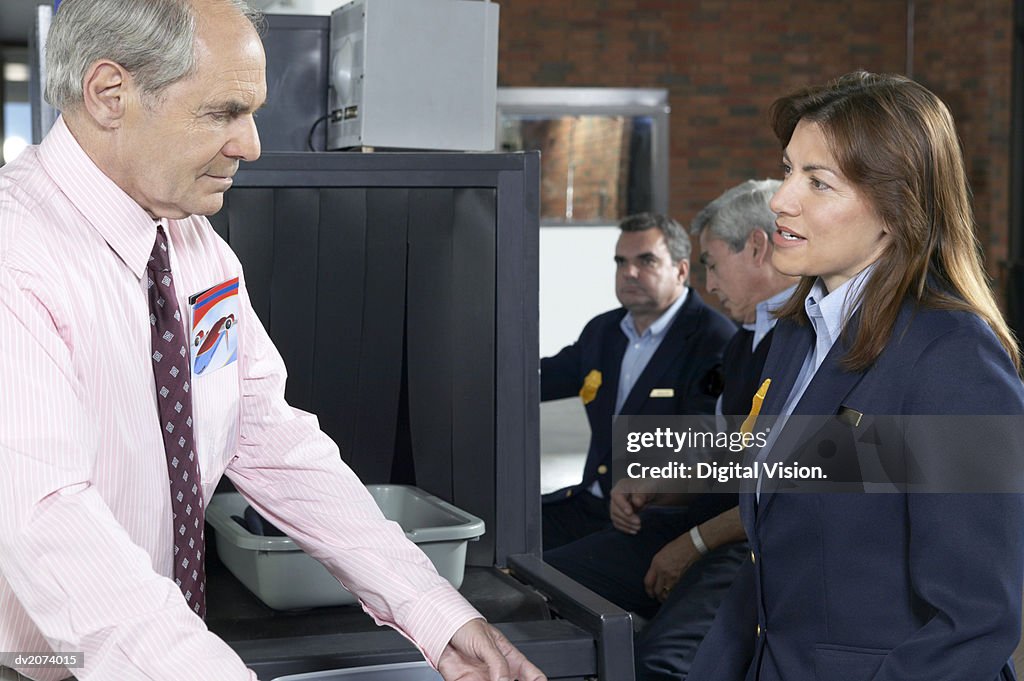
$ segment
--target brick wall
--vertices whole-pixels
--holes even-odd
[[[956,118],[964,148],[967,168],[974,195],[975,212],[980,240],[987,255],[987,270],[996,281],[997,291],[1001,293],[1004,285],[1004,267],[1008,252],[1013,3],[1002,0],[947,0],[941,3],[916,2],[914,77],[946,101]]]
[[[749,177],[778,177],[779,147],[767,124],[767,107],[779,95],[809,84],[816,84],[855,69],[905,73],[907,61],[907,4],[898,0],[865,0],[836,4],[797,0],[507,0],[502,3],[499,80],[502,86],[568,86],[657,87],[669,89],[671,108],[671,213],[684,222],[725,188]],[[987,253],[990,274],[996,275],[1006,251],[1012,4],[1003,0],[948,0],[934,4],[917,0],[915,16],[914,76],[946,100],[956,116],[965,145],[981,237]]]

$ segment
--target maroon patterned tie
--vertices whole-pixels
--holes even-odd
[[[147,268],[152,334],[152,356],[160,419],[169,475],[174,534],[174,577],[190,607],[201,617],[205,617],[204,512],[199,463],[194,444],[188,344],[173,284],[166,234],[160,224]]]

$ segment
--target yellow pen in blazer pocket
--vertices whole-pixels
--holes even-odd
[[[741,425],[740,431],[746,435],[752,432],[766,395],[771,383],[771,378],[766,378],[753,397],[751,409],[748,415]]]
[[[579,396],[585,406],[594,400],[602,383],[602,373],[598,370],[594,369],[589,372],[585,378],[582,386],[579,392]]]

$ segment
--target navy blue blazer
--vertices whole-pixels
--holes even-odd
[[[689,681],[863,681],[986,681],[1015,678],[1009,658],[1019,639],[1024,566],[1024,501],[1019,493],[967,494],[946,493],[822,494],[784,493],[764,483],[759,502],[752,493],[740,494],[741,513],[752,551],[698,652]],[[905,305],[892,338],[875,364],[865,372],[846,372],[839,363],[847,348],[837,341],[796,407],[793,414],[832,415],[851,410],[866,415],[1024,415],[1024,388],[1008,356],[986,324],[974,314],[913,308]],[[777,414],[784,404],[813,340],[812,328],[780,320],[763,375],[773,380],[762,413]],[[819,436],[811,432],[803,452],[814,454]],[[984,456],[986,452],[957,449],[950,457]],[[784,460],[788,454],[773,446],[767,461]],[[1008,432],[1007,447],[1020,447],[1019,438]]]
[[[737,328],[733,322],[705,304],[694,290],[690,289],[687,298],[659,346],[635,384],[620,412],[631,415],[711,414],[722,388],[720,365],[724,348]],[[627,310],[621,308],[601,314],[588,322],[576,343],[563,349],[557,355],[541,359],[541,401],[564,398],[578,395],[586,377],[593,369],[602,373],[602,381],[594,399],[585,406],[591,430],[591,438],[581,484],[544,495],[545,502],[562,499],[590,486],[596,479],[607,497],[611,490],[612,429],[621,365],[627,341],[619,325]]]

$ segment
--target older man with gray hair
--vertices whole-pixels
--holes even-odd
[[[691,234],[698,237],[700,245],[699,259],[705,267],[707,291],[716,295],[731,317],[740,323],[759,325],[760,331],[755,331],[753,345],[757,346],[773,324],[769,311],[772,306],[771,300],[795,284],[794,278],[783,275],[771,266],[772,236],[775,230],[775,214],[767,203],[781,184],[778,180],[749,180],[728,190],[705,207],[691,222]],[[737,406],[745,412],[750,404]]]
[[[415,643],[447,681],[541,681],[545,677],[445,581],[395,523],[388,522],[313,418],[286,405],[284,364],[251,308],[240,263],[203,217],[219,210],[239,164],[261,155],[254,114],[266,98],[265,58],[252,13],[241,0],[64,0],[54,18],[47,43],[47,99],[64,113],[44,140],[0,171],[0,424],[0,651],[83,652],[85,659],[55,656],[47,667],[0,656],[0,673],[43,681],[67,678],[73,670],[83,679],[239,680],[256,678],[232,649],[206,628],[204,508],[222,475],[226,474],[252,505],[349,586],[375,621],[393,626]],[[201,319],[215,299],[231,351],[199,363],[195,350],[214,328]]]

